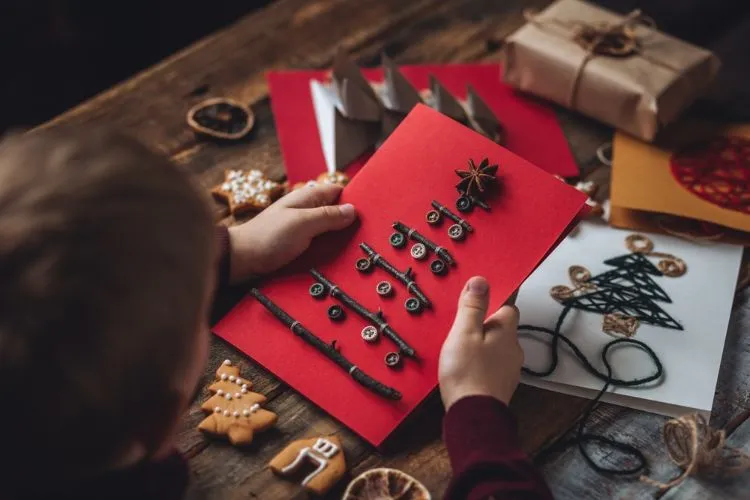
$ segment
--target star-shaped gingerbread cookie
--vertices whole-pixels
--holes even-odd
[[[284,186],[267,178],[260,170],[252,169],[247,171],[237,170],[225,170],[225,178],[222,183],[214,187],[211,191],[214,197],[222,201],[228,205],[230,213],[236,215],[250,211],[259,211],[266,208],[284,193]]]

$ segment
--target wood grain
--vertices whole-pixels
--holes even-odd
[[[208,188],[222,180],[224,168],[259,168],[278,181],[285,176],[263,74],[273,68],[327,68],[340,45],[348,49],[364,65],[376,65],[383,50],[400,63],[498,60],[503,37],[522,24],[522,7],[544,7],[548,0],[412,0],[279,0],[47,123],[45,127],[61,127],[85,123],[116,128],[137,137],[156,150],[170,156]],[[385,450],[377,451],[227,344],[215,338],[204,377],[207,383],[219,363],[227,357],[240,364],[242,371],[269,400],[266,407],[280,415],[276,429],[262,434],[250,448],[241,451],[219,441],[207,440],[194,429],[201,417],[197,401],[184,419],[179,436],[180,449],[191,459],[194,489],[212,498],[305,498],[298,486],[272,476],[264,465],[291,440],[334,432],[342,438],[351,471],[356,474],[375,466],[397,467],[420,479],[439,499],[450,478],[449,461],[440,437],[442,408],[438,397],[430,398],[418,414],[411,418]],[[558,498],[636,498],[652,492],[635,480],[606,478],[589,470],[575,448],[542,456],[540,451],[560,440],[577,420],[587,401],[530,387],[520,387],[510,405],[518,419],[523,448],[537,459]],[[714,425],[738,427],[748,414],[750,381],[750,336],[744,311],[736,310],[727,346],[714,408]],[[200,100],[214,96],[231,97],[249,104],[256,115],[256,126],[249,139],[225,146],[197,139],[185,124],[185,112]],[[641,446],[652,462],[654,476],[667,478],[671,468],[658,437],[665,418],[603,404],[594,415],[592,430],[616,436]],[[559,108],[559,118],[578,162],[586,172],[596,167],[595,149],[611,137],[611,129]],[[224,311],[242,294],[219,297]],[[619,458],[596,452],[604,460],[615,463]],[[223,220],[226,212],[217,204],[216,219]],[[341,496],[344,483],[328,497]],[[746,303],[750,297],[743,295],[740,302]]]

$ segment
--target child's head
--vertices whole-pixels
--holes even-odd
[[[214,238],[210,211],[200,192],[179,169],[134,141],[105,132],[87,129],[62,131],[53,130],[12,137],[0,142],[0,408],[2,474],[24,480],[58,474],[68,478],[97,472],[143,452],[152,453],[160,447],[185,406],[202,371],[207,345],[206,313],[213,285]]]

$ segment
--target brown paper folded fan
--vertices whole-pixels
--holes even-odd
[[[433,99],[433,107],[438,111],[464,124],[470,123],[468,117],[464,109],[455,97],[432,75],[430,75],[430,87]]]
[[[467,106],[475,129],[486,136],[499,144],[504,145],[506,138],[506,133],[504,128],[495,114],[484,101],[476,92],[472,85],[467,85]]]
[[[341,113],[344,117],[354,120],[379,122],[382,114],[382,104],[372,88],[359,69],[349,58],[344,51],[339,50],[334,60],[332,75],[333,82],[342,105]]]
[[[409,113],[413,107],[423,102],[416,88],[406,79],[398,68],[390,58],[383,54],[382,57],[382,63],[384,70],[384,103],[387,109],[405,114]]]

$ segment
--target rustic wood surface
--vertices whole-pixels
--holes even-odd
[[[376,64],[384,50],[399,63],[497,61],[502,38],[522,24],[522,7],[544,7],[548,0],[411,0],[279,0],[57,118],[44,126],[84,123],[115,127],[141,139],[196,174],[207,188],[219,182],[226,167],[260,167],[275,179],[281,179],[284,173],[263,72],[281,68],[323,68],[329,66],[337,47],[344,46],[363,65]],[[438,499],[450,479],[449,461],[439,435],[442,415],[439,399],[434,397],[405,426],[390,449],[378,452],[226,343],[215,338],[205,376],[209,381],[219,361],[229,357],[241,365],[243,375],[255,381],[256,390],[269,396],[267,407],[281,416],[275,429],[260,435],[248,451],[205,439],[195,428],[201,417],[196,403],[185,418],[179,438],[180,449],[189,457],[194,475],[193,493],[215,498],[305,498],[298,486],[273,477],[264,464],[292,439],[336,432],[343,442],[353,475],[378,465],[400,468],[422,480]],[[585,400],[521,386],[510,405],[518,418],[522,445],[538,462],[558,498],[636,498],[653,496],[654,490],[634,480],[603,477],[589,469],[575,449],[539,455],[561,439],[580,416]],[[748,426],[739,427],[750,413],[750,337],[747,314],[741,307],[750,297],[740,295],[728,339],[713,412],[713,424],[741,430],[736,445],[747,445]],[[256,114],[256,127],[249,140],[224,146],[198,140],[185,124],[185,111],[202,98],[225,95],[249,103]],[[648,474],[664,481],[676,472],[661,446],[660,429],[666,418],[604,404],[595,412],[592,429],[639,444],[653,465]],[[560,109],[560,119],[579,164],[586,170],[596,166],[595,149],[610,137],[611,130]],[[692,483],[683,487],[700,499],[711,495]],[[221,207],[217,205],[217,219],[229,223]],[[221,297],[225,308],[237,296]],[[344,483],[329,496],[340,496]],[[601,457],[614,463],[617,456]]]

